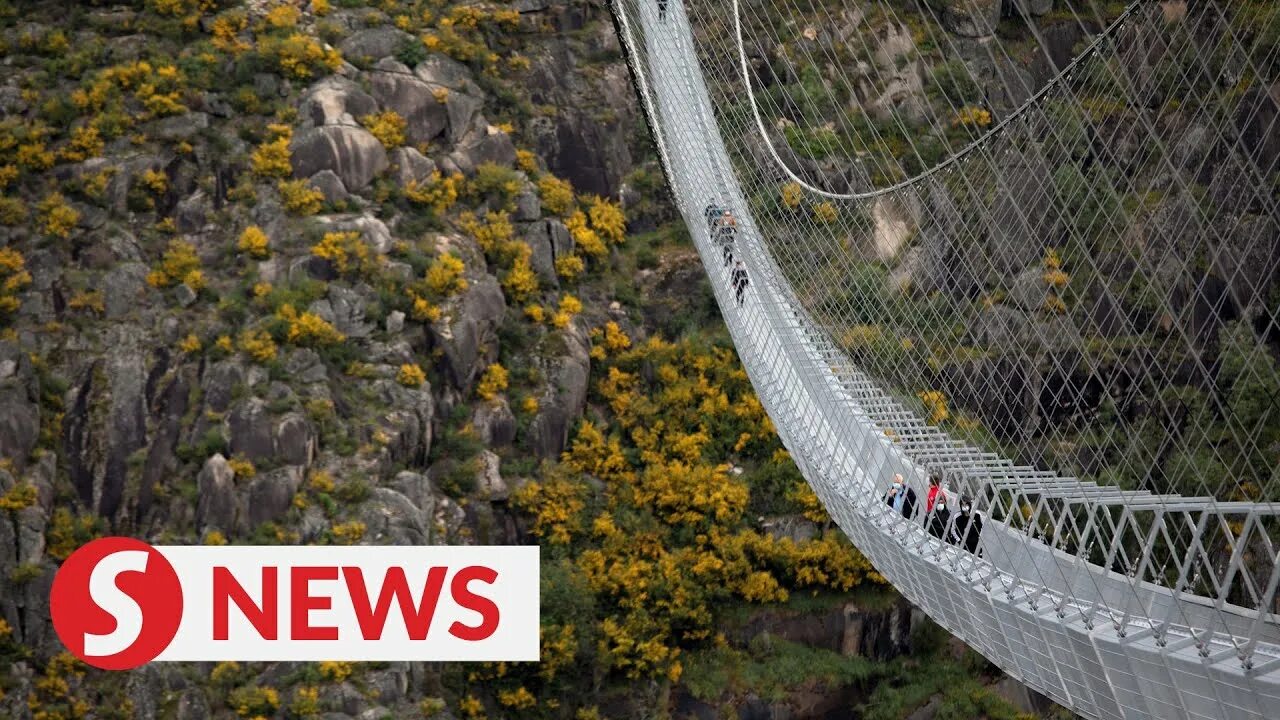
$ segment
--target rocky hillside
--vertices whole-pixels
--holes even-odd
[[[0,715],[29,720],[72,718],[638,717],[667,714],[816,717],[862,708],[872,718],[949,708],[1007,718],[1030,701],[983,662],[952,646],[890,591],[830,523],[778,441],[725,337],[698,261],[673,219],[607,11],[600,3],[557,0],[465,5],[435,0],[155,0],[49,3],[0,1],[0,418]],[[63,652],[49,625],[47,593],[58,564],[79,544],[106,533],[170,544],[403,544],[540,543],[543,547],[543,664],[459,666],[420,663],[155,665],[119,675],[90,670]]]

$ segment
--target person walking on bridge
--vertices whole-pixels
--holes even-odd
[[[907,486],[902,474],[895,474],[892,485],[885,494],[884,498],[887,504],[904,517],[910,519],[914,513],[916,498],[914,490]]]
[[[729,211],[726,210],[721,220],[714,238],[721,247],[724,259],[724,264],[727,268],[731,263],[733,258],[733,250],[736,239],[737,227],[736,220]]]
[[[735,292],[737,305],[740,307],[743,305],[744,295],[749,282],[747,271],[743,262],[739,259],[735,265],[731,277],[731,281]]]
[[[665,21],[666,14],[668,5],[668,0],[658,0],[658,4],[659,16],[660,21]]]
[[[982,520],[979,514],[973,511],[971,499],[968,495],[961,495],[957,516],[948,541],[954,544],[961,545],[969,552],[981,556],[980,539],[982,531]]]
[[[945,503],[946,495],[941,486],[941,477],[937,472],[929,474],[929,488],[926,501],[926,513],[933,512],[935,504],[940,500]]]

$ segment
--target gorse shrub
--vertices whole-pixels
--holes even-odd
[[[404,145],[406,139],[405,134],[407,127],[407,123],[405,119],[393,110],[387,110],[382,112],[361,117],[360,121],[378,141],[388,149],[393,149]]]

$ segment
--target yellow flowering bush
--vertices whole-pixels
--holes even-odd
[[[362,540],[367,529],[364,523],[357,521],[351,521],[334,525],[331,530],[335,541],[339,544],[346,545],[354,545]]]
[[[624,215],[619,204],[607,200],[601,197],[592,197],[590,201],[589,214],[592,228],[606,241],[613,244],[619,244],[624,240],[626,223]]]
[[[537,185],[541,202],[544,209],[555,215],[565,217],[573,210],[575,198],[572,185],[566,180],[562,180],[547,173],[539,179]]]
[[[274,178],[288,178],[292,173],[291,151],[289,147],[292,136],[292,130],[286,125],[270,125],[269,129],[272,139],[258,146],[252,153],[250,157],[251,168],[258,176]]]
[[[387,110],[382,112],[364,116],[359,120],[371,134],[388,150],[404,145],[406,138],[407,121],[393,110]]]
[[[486,400],[493,400],[502,392],[507,390],[509,379],[507,370],[501,365],[496,363],[490,365],[483,374],[476,388],[477,395]]]
[[[942,392],[933,390],[919,392],[917,396],[924,405],[926,414],[926,422],[932,425],[937,425],[947,420],[950,416],[946,398]]]
[[[532,296],[538,289],[537,275],[533,270],[527,257],[521,257],[513,265],[511,269],[502,279],[502,285],[509,295],[517,302],[521,302]]]
[[[337,344],[345,341],[346,337],[331,324],[319,316],[309,311],[300,313],[290,304],[284,304],[276,312],[276,318],[284,323],[287,342],[303,346],[324,346]]]
[[[400,366],[397,376],[397,382],[407,387],[420,387],[426,380],[426,375],[422,368],[417,364],[404,364]]]
[[[426,282],[429,290],[437,295],[446,297],[457,294],[466,290],[468,286],[467,280],[463,276],[465,265],[461,259],[449,253],[443,253],[437,257],[429,267],[426,274]]]
[[[358,231],[327,232],[319,242],[311,247],[311,254],[328,261],[339,274],[345,275],[353,273],[369,275],[380,266],[382,258],[376,254]]]
[[[802,199],[802,188],[797,182],[791,182],[782,186],[781,191],[781,199],[783,204],[787,209],[794,210],[798,208]]]
[[[42,232],[47,236],[57,238],[67,238],[75,228],[80,219],[80,213],[66,203],[64,198],[59,192],[53,192],[45,197],[38,206]]]
[[[813,210],[815,218],[824,223],[829,224],[835,222],[838,218],[839,214],[837,209],[834,204],[828,201],[823,201],[814,206]]]
[[[963,127],[972,127],[985,128],[992,123],[992,116],[990,111],[973,106],[966,106],[956,113],[952,121],[952,126]]]
[[[281,180],[277,185],[285,210],[300,215],[307,216],[316,214],[323,206],[324,196],[321,191],[311,186],[305,178],[296,180]]]
[[[203,288],[205,283],[200,267],[200,261],[192,244],[182,240],[175,239],[170,241],[160,263],[147,275],[147,282],[154,287],[165,288],[182,283],[197,291]]]
[[[575,254],[567,254],[556,258],[554,265],[555,270],[558,276],[567,281],[574,281],[585,269],[585,263],[581,257]]]
[[[32,282],[32,277],[25,267],[25,259],[20,252],[11,247],[0,247],[0,317],[9,315],[17,311],[22,304],[16,295]]]
[[[239,348],[259,363],[267,363],[273,361],[277,356],[278,348],[271,335],[264,330],[258,329],[252,329],[241,332],[239,339]]]
[[[265,259],[270,256],[269,239],[263,230],[255,225],[247,228],[241,233],[237,245],[239,251],[257,259]]]
[[[464,178],[458,173],[446,177],[437,169],[425,183],[420,183],[415,180],[407,184],[403,191],[405,197],[412,203],[428,207],[437,215],[443,215],[454,206],[458,198],[460,186]]]
[[[565,222],[578,248],[583,252],[595,258],[602,258],[608,253],[607,247],[597,232],[589,227],[586,214],[579,210],[573,213]]]
[[[334,48],[323,46],[314,39],[305,34],[298,32],[282,37],[274,37],[261,38],[259,42],[259,52],[264,58],[273,63],[286,76],[297,79],[306,80],[336,71],[342,66],[342,55]]]

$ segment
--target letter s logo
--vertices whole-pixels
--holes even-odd
[[[167,558],[145,542],[129,538],[109,537],[90,542],[69,556],[55,576],[50,598],[50,607],[55,631],[68,650],[88,664],[104,669],[123,670],[140,666],[158,656],[171,643],[181,621],[183,602],[181,587],[176,573]]]

